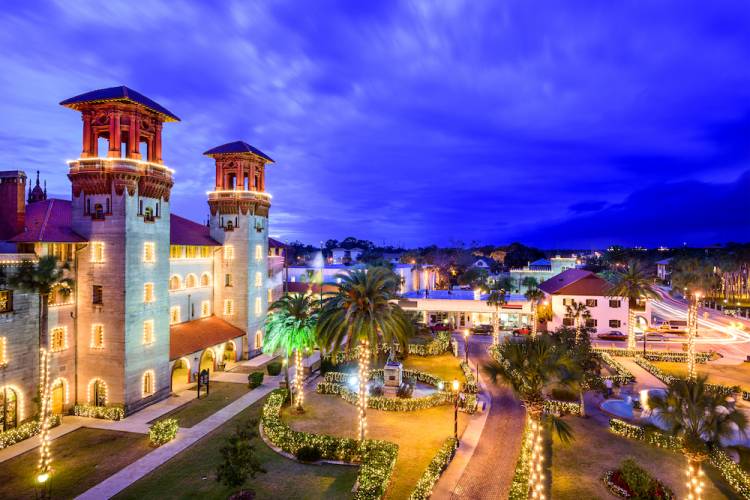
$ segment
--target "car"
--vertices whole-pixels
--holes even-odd
[[[666,336],[660,333],[648,331],[646,334],[646,342],[655,341],[662,341],[666,340]],[[639,341],[643,341],[643,333],[636,334],[636,339]]]
[[[514,329],[513,331],[513,335],[528,335],[531,333],[530,332],[529,328],[525,327],[521,327],[523,328]]]
[[[471,330],[473,333],[478,334],[488,334],[492,333],[492,327],[491,325],[483,324],[478,324],[480,325],[475,325]]]
[[[433,332],[448,331],[449,331],[453,328],[448,324],[444,324],[440,323],[442,324],[437,324],[432,326],[431,328]]]
[[[598,339],[605,340],[622,341],[627,339],[627,335],[620,331],[609,331],[611,332],[598,334],[597,337]]]

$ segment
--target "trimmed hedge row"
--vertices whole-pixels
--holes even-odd
[[[599,352],[599,355],[602,361],[612,368],[616,373],[613,375],[601,377],[604,380],[611,380],[618,385],[627,385],[635,382],[635,378],[631,372],[607,352]]]
[[[41,425],[38,420],[34,420],[22,424],[15,428],[0,433],[0,449],[3,449],[14,444],[39,434],[41,430]],[[50,428],[60,425],[61,419],[59,415],[52,415],[50,418]]]
[[[453,458],[458,445],[458,441],[452,437],[446,440],[430,463],[428,465],[411,494],[408,500],[427,500],[431,495],[434,487],[443,472],[447,467]]]
[[[354,439],[302,432],[292,430],[281,418],[281,408],[286,395],[286,389],[277,389],[270,394],[262,410],[261,421],[265,435],[276,446],[289,453],[296,455],[299,449],[306,446],[317,448],[324,459],[360,464],[357,481],[358,488],[353,497],[359,500],[373,500],[382,498],[390,481],[398,452],[398,445],[387,441],[366,439],[362,443]]]
[[[466,361],[461,361],[460,365],[463,371],[464,375],[466,379],[465,386],[465,392],[476,394],[479,390],[475,374],[470,367]]]
[[[659,368],[642,357],[636,357],[634,361],[640,366],[660,380],[664,383],[668,385],[677,378],[671,375],[665,373]],[[724,396],[732,396],[741,392],[742,392],[739,386],[728,386],[717,384],[706,383],[706,387],[710,390]]]
[[[121,420],[125,415],[123,406],[102,406],[104,407],[89,405],[74,405],[74,415],[78,416],[110,420]]]
[[[551,399],[548,399],[543,402],[544,411],[551,414],[562,415],[570,414],[580,416],[581,414],[581,406],[579,402],[555,400]]]
[[[406,353],[424,357],[441,355],[449,350],[451,338],[450,333],[446,332],[439,332],[434,339],[425,344],[407,344]],[[358,346],[352,349],[345,351],[340,351],[332,355],[326,356],[335,364],[340,364],[357,359],[358,351]],[[378,352],[387,354],[392,352],[401,353],[402,349],[398,344],[394,345],[379,344],[377,348]]]
[[[531,420],[527,415],[526,422],[522,436],[522,447],[516,464],[515,471],[509,493],[509,500],[527,500],[529,493],[530,462],[531,458],[530,435],[532,431],[531,426]]]
[[[452,404],[452,398],[450,393],[442,392],[436,392],[428,396],[413,398],[392,398],[377,396],[368,396],[368,408],[386,411],[412,411],[430,408],[441,405],[448,404]],[[337,395],[349,403],[356,405],[358,402],[358,394],[343,384],[331,382],[320,382],[317,386],[316,391],[320,394]]]
[[[652,361],[676,362],[687,363],[687,353],[683,352],[662,351],[654,350],[646,350],[646,358]],[[593,347],[592,350],[598,353],[606,353],[612,356],[621,357],[634,357],[643,355],[642,349],[632,349],[612,347],[611,348]],[[711,359],[713,352],[696,352],[696,363],[704,363]]]

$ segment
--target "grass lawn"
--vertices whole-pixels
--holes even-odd
[[[433,374],[449,382],[457,378],[460,382],[465,380],[463,372],[459,366],[460,360],[451,354],[443,354],[438,356],[428,356],[424,357],[413,355],[408,356],[404,361],[404,368],[417,370]]]
[[[167,414],[158,418],[157,420],[162,420],[166,418],[177,418],[180,427],[192,427],[217,411],[231,403],[248,392],[249,390],[246,384],[233,383],[229,382],[210,382],[210,392],[207,397],[202,394],[201,399],[195,399],[174,410]]]
[[[411,412],[392,412],[367,409],[368,437],[387,440],[399,444],[399,452],[395,469],[387,496],[393,499],[404,499],[408,497],[426,467],[444,442],[453,432],[453,406],[442,406],[429,409]],[[285,409],[283,418],[296,430],[348,437],[356,437],[357,429],[356,407],[336,396],[322,395],[309,391],[305,396],[305,413],[299,416]],[[467,424],[467,415],[459,412],[459,437]]]
[[[51,441],[52,466],[53,470],[51,488],[52,498],[72,498],[82,493],[141,457],[151,451],[146,435],[133,433],[85,428],[81,428]],[[21,455],[0,464],[0,498],[10,499],[25,498],[35,498],[34,477],[39,458],[38,447]]]
[[[617,468],[622,460],[627,457],[634,457],[638,464],[672,489],[678,498],[685,498],[684,474],[686,462],[681,454],[617,436],[610,432],[606,424],[599,423],[593,418],[585,419],[569,417],[565,420],[571,425],[575,439],[571,444],[564,445],[554,438],[551,462],[552,474],[552,484],[551,499],[613,498],[601,481],[601,477],[606,470]],[[703,500],[737,498],[724,482],[716,470],[709,467],[703,467],[706,474]]]
[[[252,366],[236,364],[229,369],[228,372],[237,373],[243,373],[262,372],[266,375],[268,375],[266,368],[269,363],[276,362],[281,362],[282,358],[281,356],[276,356],[267,362],[257,366]]]
[[[220,450],[226,437],[232,434],[239,423],[258,418],[265,398],[244,410],[234,418],[116,496],[117,499],[136,499],[193,498],[226,500],[235,490],[224,486],[216,481],[215,471],[221,460]],[[256,452],[267,473],[258,475],[248,481],[246,488],[255,490],[257,499],[343,499],[351,497],[351,490],[356,479],[357,468],[352,466],[320,465],[304,465],[280,456],[258,439],[256,443]]]
[[[699,375],[707,375],[709,383],[721,384],[731,386],[738,385],[744,390],[750,390],[750,363],[742,363],[735,365],[725,365],[708,362],[695,365]],[[687,377],[687,363],[665,362],[651,362],[666,373],[674,376]]]

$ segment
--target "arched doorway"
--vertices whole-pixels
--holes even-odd
[[[18,423],[18,398],[15,391],[9,387],[5,386],[0,391],[0,433],[16,427]]]
[[[95,379],[90,382],[89,387],[89,400],[90,404],[95,406],[100,407],[106,406],[107,400],[107,387],[103,380],[99,379]]]
[[[230,363],[235,363],[237,359],[236,347],[234,341],[228,341],[224,346],[223,356],[223,360],[226,367]]]
[[[647,319],[643,316],[636,316],[635,319],[635,323],[634,327],[636,331],[643,332],[647,330],[649,325]]]
[[[215,358],[213,350],[211,348],[207,348],[203,353],[201,357],[199,368],[199,372],[207,369],[211,374],[215,369]]]
[[[64,379],[58,378],[53,382],[52,387],[51,410],[54,415],[63,414],[66,401],[66,383]]]
[[[176,359],[172,369],[171,384],[171,390],[175,391],[182,388],[187,385],[190,381],[189,363],[185,358]]]

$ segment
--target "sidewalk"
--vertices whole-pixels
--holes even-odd
[[[667,386],[657,378],[635,363],[633,358],[618,357],[617,360],[619,362],[629,371],[635,376],[636,380],[633,391],[638,392],[643,389],[664,388]]]

